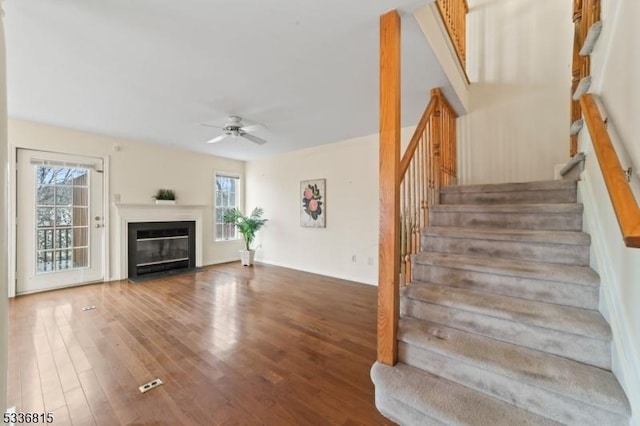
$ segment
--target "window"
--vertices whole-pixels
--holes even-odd
[[[215,240],[229,240],[238,238],[237,231],[234,224],[224,224],[224,215],[226,211],[232,208],[239,208],[239,201],[240,177],[222,174],[216,174],[215,181]]]

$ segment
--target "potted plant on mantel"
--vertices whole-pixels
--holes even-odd
[[[225,224],[233,224],[243,236],[246,248],[245,250],[240,250],[240,254],[242,265],[247,266],[251,266],[253,262],[255,251],[251,249],[251,245],[254,241],[256,232],[268,221],[262,218],[264,211],[261,207],[256,207],[248,217],[243,215],[241,211],[235,208],[230,209],[225,212],[223,220]]]
[[[176,197],[174,191],[170,189],[158,189],[157,193],[153,198],[155,199],[155,203],[159,205],[174,205]]]

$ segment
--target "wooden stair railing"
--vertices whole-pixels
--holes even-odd
[[[581,80],[590,75],[590,57],[587,55],[581,57],[579,53],[587,36],[589,28],[596,22],[600,20],[600,0],[574,0],[574,9],[573,13],[574,31],[573,59],[572,64],[572,82],[571,95],[573,96]],[[581,110],[580,101],[571,99],[571,123],[573,123],[581,118]],[[577,134],[570,136],[570,156],[572,157],[577,154],[578,140]]]
[[[411,277],[410,263],[412,255],[420,249],[420,228],[427,225],[429,206],[439,201],[439,187],[455,182],[456,176],[455,118],[456,114],[439,89],[432,90],[432,97],[419,123],[402,160],[400,158],[400,18],[396,10],[391,10],[380,17],[380,143],[379,158],[380,202],[378,298],[378,332],[377,361],[392,366],[397,362],[397,335],[399,315],[399,293],[401,262],[403,266],[405,280]],[[399,252],[402,238],[403,252]]]
[[[591,137],[594,148],[604,179],[623,237],[624,242],[627,247],[640,248],[640,209],[625,175],[600,112],[592,94],[585,94],[580,99],[580,106]]]
[[[420,251],[421,230],[428,225],[428,213],[431,205],[439,203],[440,187],[456,183],[456,121],[457,115],[440,90],[435,88],[431,92],[431,99],[417,126],[400,164],[400,285],[405,285],[412,280],[411,258]]]
[[[466,75],[466,16],[469,10],[467,0],[436,0],[437,7],[439,11],[453,45],[459,61]]]

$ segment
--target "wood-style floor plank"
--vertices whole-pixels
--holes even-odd
[[[249,268],[233,263],[208,267],[203,272],[136,284],[123,281],[85,286],[19,297],[9,303],[9,402],[22,412],[53,411],[56,425],[135,425],[139,424],[190,425],[264,424],[269,425],[381,425],[391,424],[376,412],[369,370],[376,357],[376,288],[369,286],[287,269],[259,264]],[[159,377],[165,384],[144,394],[139,393],[138,386]],[[82,311],[84,306],[95,306],[96,310]]]

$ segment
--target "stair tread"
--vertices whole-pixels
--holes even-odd
[[[535,326],[569,333],[601,340],[611,340],[611,335],[610,327],[599,312],[592,310],[500,295],[476,292],[464,289],[427,283],[413,283],[402,289],[402,296],[452,308],[478,313],[484,315]]]
[[[376,362],[371,370],[371,376],[378,393],[378,388],[382,389],[388,395],[418,410],[443,423],[453,425],[468,425],[489,424],[498,426],[523,425],[557,425],[558,423],[479,392],[423,371],[400,362],[392,367]]]
[[[574,231],[523,230],[519,229],[491,228],[454,227],[438,226],[431,226],[422,230],[423,236],[435,237],[485,240],[498,241],[511,241],[525,243],[558,244],[571,245],[590,245],[590,236],[584,232]]]
[[[617,414],[630,415],[630,409],[626,396],[613,374],[609,371],[575,361],[520,346],[500,341],[425,321],[405,318],[400,320],[399,329],[399,340],[462,362],[468,363],[503,376],[566,396],[572,399],[587,403]]]
[[[420,264],[429,265],[503,275],[569,283],[598,287],[600,283],[598,274],[591,267],[539,262],[532,262],[512,259],[494,258],[435,252],[422,252],[415,255],[414,262]]]
[[[584,205],[576,203],[558,203],[554,204],[549,204],[441,204],[430,206],[431,212],[461,212],[468,213],[472,212],[485,213],[513,213],[522,214],[526,213],[545,214],[582,214]]]
[[[515,183],[478,184],[470,185],[452,185],[441,188],[441,193],[484,193],[507,192],[563,190],[568,190],[575,189],[577,185],[576,181],[568,180],[556,180],[552,181],[523,182]]]

